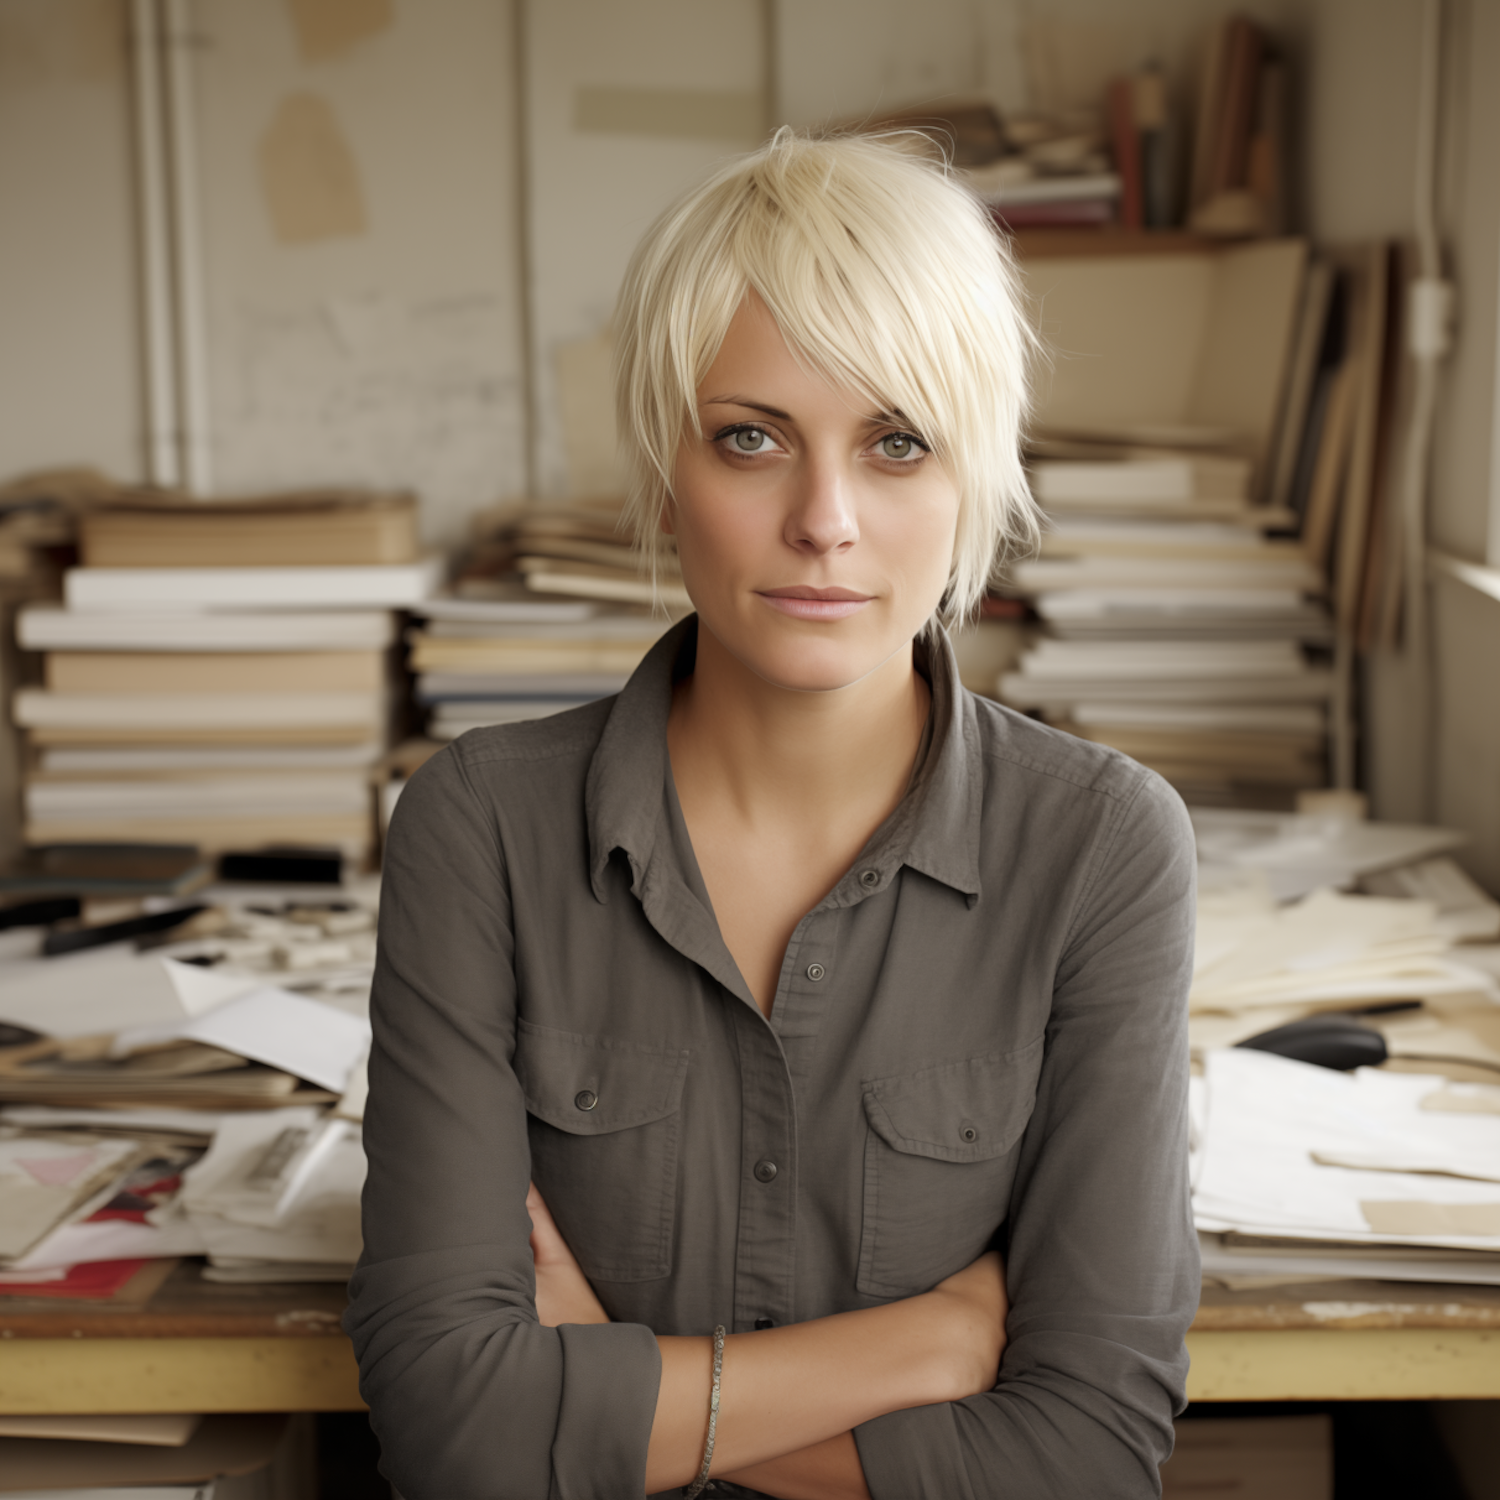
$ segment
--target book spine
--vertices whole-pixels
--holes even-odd
[[[1140,230],[1145,224],[1143,200],[1141,142],[1137,129],[1133,80],[1119,77],[1110,84],[1108,96],[1110,125],[1115,168],[1121,179],[1121,193],[1119,201],[1119,222],[1126,230]]]

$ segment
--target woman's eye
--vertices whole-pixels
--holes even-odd
[[[909,460],[926,450],[912,435],[904,433],[891,433],[882,438],[878,445],[881,456],[895,460]]]
[[[743,428],[732,434],[732,444],[738,452],[752,453],[762,451],[767,443],[767,436],[762,430],[751,428]]]

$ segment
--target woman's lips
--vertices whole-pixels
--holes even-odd
[[[773,609],[795,618],[816,621],[836,621],[852,616],[871,602],[871,598],[843,588],[818,589],[809,587],[798,586],[787,588],[761,591],[760,595]]]

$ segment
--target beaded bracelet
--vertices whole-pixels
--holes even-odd
[[[714,1344],[712,1381],[706,1442],[701,1468],[696,1479],[688,1489],[683,1492],[682,1500],[697,1500],[708,1485],[711,1464],[715,1445],[717,1420],[719,1411],[724,1346],[726,1331],[722,1324],[714,1328]]]

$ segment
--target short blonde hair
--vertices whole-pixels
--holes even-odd
[[[783,127],[764,148],[729,163],[661,216],[636,248],[622,288],[615,320],[615,374],[618,426],[631,480],[628,514],[641,547],[655,554],[680,442],[689,430],[699,434],[696,394],[747,291],[758,293],[796,356],[836,385],[908,420],[955,480],[961,498],[957,533],[942,617],[951,624],[974,610],[1000,562],[1036,546],[1040,528],[1019,452],[1036,341],[1025,314],[1012,259],[981,205],[910,135],[808,138]]]

